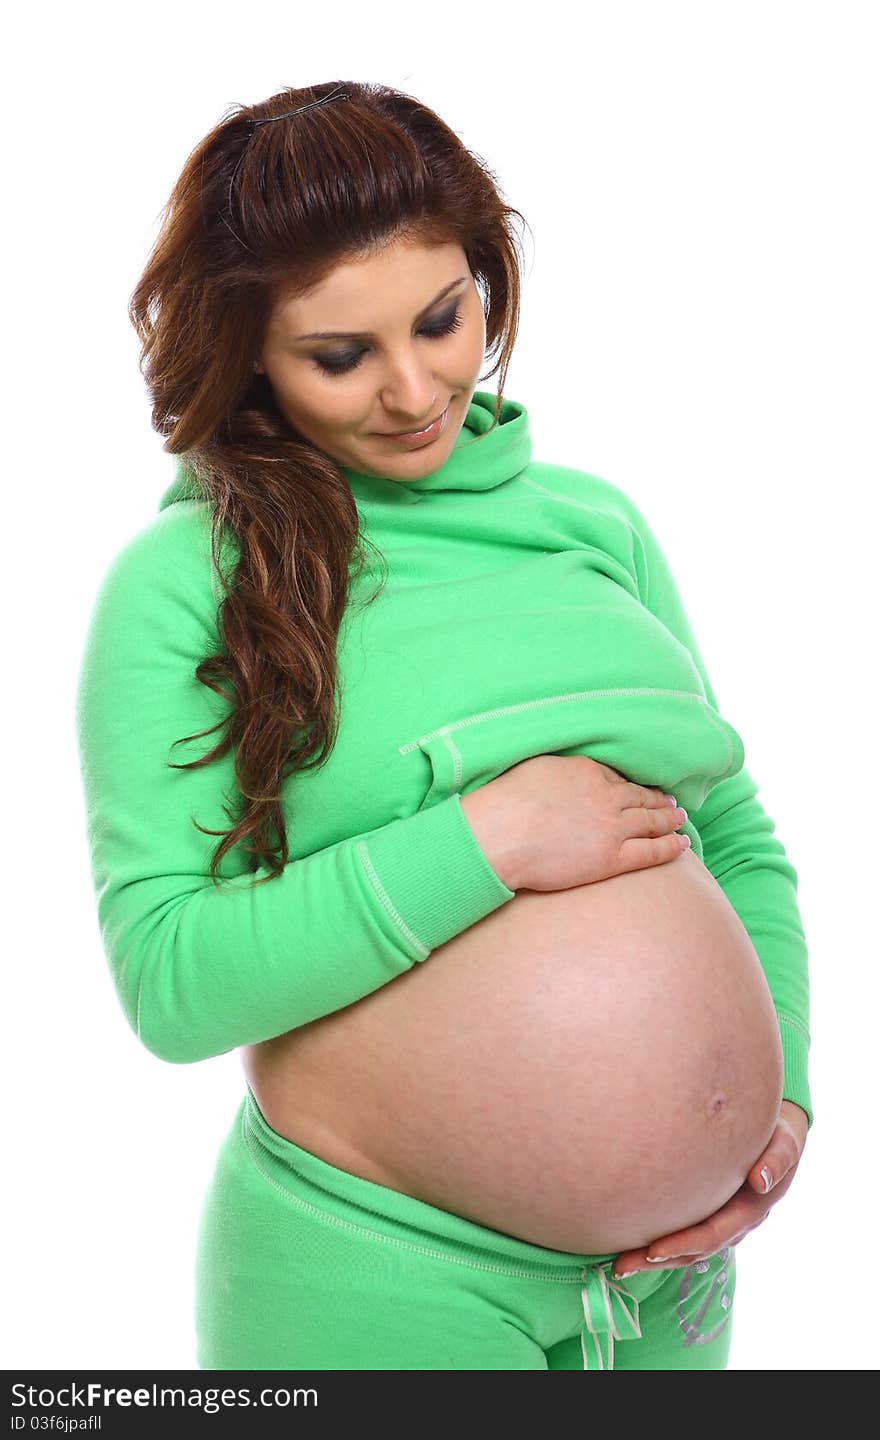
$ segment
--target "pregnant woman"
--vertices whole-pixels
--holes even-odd
[[[578,469],[533,460],[527,409],[502,394],[518,322],[519,260],[511,219],[489,172],[437,115],[401,91],[346,82],[285,91],[225,118],[190,154],[131,302],[156,429],[178,462],[155,517],[114,558],[99,589],[80,671],[77,723],[101,933],[121,1003],[138,1038],[160,1059],[186,1064],[240,1048],[246,1082],[203,1200],[195,1265],[198,1366],[215,1369],[723,1369],[728,1362],[738,1243],[791,1185],[809,1124],[807,959],[793,869],[745,767],[742,738],[721,714],[664,553],[639,508],[611,483]],[[488,353],[502,369],[498,395],[475,389]]]

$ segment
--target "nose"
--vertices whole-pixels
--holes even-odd
[[[436,417],[438,405],[438,387],[432,373],[416,358],[393,363],[393,375],[382,388],[380,397],[382,411],[386,419],[385,428],[393,431],[418,430]]]

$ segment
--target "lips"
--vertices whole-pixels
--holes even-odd
[[[444,409],[439,415],[435,417],[426,425],[417,431],[405,432],[380,432],[385,438],[412,439],[418,438],[426,433],[441,420],[446,413]]]
[[[437,416],[425,426],[418,431],[404,432],[388,432],[392,438],[403,438],[407,436],[415,436],[425,433],[441,416]]]

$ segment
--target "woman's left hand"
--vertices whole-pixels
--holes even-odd
[[[794,1102],[782,1100],[777,1125],[768,1145],[752,1166],[742,1187],[716,1212],[698,1224],[662,1237],[639,1249],[622,1252],[615,1260],[612,1273],[617,1280],[641,1271],[680,1267],[711,1256],[726,1246],[734,1245],[766,1219],[772,1207],[786,1192],[792,1183],[805,1142],[808,1126],[807,1114]]]

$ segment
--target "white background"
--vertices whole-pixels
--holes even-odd
[[[254,3],[50,8],[17,34],[5,100],[5,587],[7,778],[4,1235],[7,1241],[4,1365],[36,1368],[193,1369],[192,1266],[200,1201],[244,1081],[236,1053],[188,1067],[165,1064],[138,1045],[118,1006],[102,951],[91,886],[74,730],[73,692],[91,603],[111,556],[153,516],[173,465],[153,432],[125,305],[148,252],[161,207],[189,151],[231,102],[256,103],[282,86],[350,79],[379,80],[420,96],[495,170],[505,197],[528,217],[522,324],[505,392],[529,408],[536,458],[592,470],[630,493],[645,512],[670,558],[723,711],[745,739],[748,765],[796,870],[812,969],[812,1088],[816,1118],[795,1183],[762,1227],[741,1243],[731,1369],[871,1369],[878,1363],[875,1322],[877,915],[877,527],[878,437],[877,7],[858,3],[644,3],[343,7],[279,5]]]

